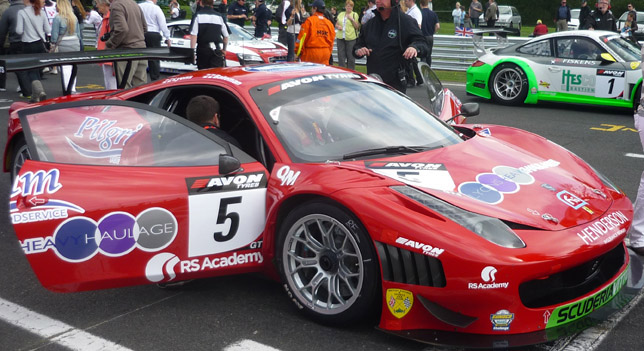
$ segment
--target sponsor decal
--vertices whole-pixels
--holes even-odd
[[[210,79],[221,80],[229,82],[236,85],[240,85],[243,84],[239,81],[233,78],[225,76],[218,74],[208,73],[210,74],[206,74],[202,77],[205,79]]]
[[[390,29],[387,35],[388,35],[388,37],[392,39],[397,37],[397,31],[395,29],[391,29],[391,31]]]
[[[493,168],[492,173],[481,173],[476,176],[476,182],[465,182],[460,184],[458,188],[459,193],[483,202],[494,205],[501,203],[504,198],[504,194],[511,194],[520,191],[520,185],[528,185],[534,183],[535,179],[531,174],[536,171],[557,167],[560,163],[557,161],[550,159],[545,161],[527,165],[518,168],[507,166],[497,166]]]
[[[187,76],[179,77],[172,77],[164,80],[161,84],[173,83],[191,79],[194,77],[191,75]]]
[[[62,222],[55,231],[53,236],[27,239],[20,243],[25,254],[43,253],[51,248],[60,259],[70,262],[84,262],[99,253],[111,257],[119,257],[127,254],[136,248],[148,252],[155,252],[165,248],[172,243],[177,233],[177,222],[174,216],[165,209],[156,207],[147,209],[135,217],[125,212],[113,212],[106,215],[97,222],[90,218],[84,217],[74,217]]]
[[[596,61],[579,59],[553,59],[552,61],[551,59],[551,64],[567,65],[586,66],[591,66],[596,65]]]
[[[603,306],[614,298],[626,284],[628,280],[627,273],[629,269],[625,269],[616,279],[601,290],[586,298],[567,304],[557,307],[553,312],[547,323],[546,328],[551,328],[570,322],[577,320],[589,314]]]
[[[614,70],[598,69],[597,70],[597,75],[602,76],[620,77],[624,77],[625,75],[625,71]]]
[[[604,216],[577,232],[578,237],[582,239],[586,245],[590,244],[603,237],[607,234],[612,234],[606,240],[610,241],[616,237],[626,232],[626,228],[619,228],[623,224],[630,224],[630,219],[620,211],[616,211]]]
[[[542,183],[541,185],[543,188],[551,191],[554,192],[556,191],[556,188],[546,183]]]
[[[44,194],[50,195],[56,193],[63,187],[59,181],[61,172],[57,169],[52,169],[48,171],[40,170],[36,172],[26,172],[18,176],[14,182],[12,189],[11,198],[18,196],[17,200],[10,201],[10,215],[12,224],[18,224],[68,218],[69,211],[80,213],[85,213],[84,209],[72,203],[63,200],[38,197]]]
[[[421,252],[425,255],[435,257],[439,257],[444,251],[444,249],[437,248],[427,244],[415,241],[402,237],[398,237],[395,242],[404,246],[410,247],[416,250]]]
[[[481,272],[481,278],[484,283],[468,283],[468,289],[473,290],[477,290],[498,289],[502,288],[505,289],[509,286],[509,282],[498,282],[500,283],[495,282],[495,276],[498,270],[493,266],[486,266]]]
[[[538,85],[541,87],[543,87],[549,89],[550,87],[550,83],[542,81],[540,81]]]
[[[294,185],[295,182],[299,176],[301,172],[299,171],[296,172],[292,170],[289,166],[282,166],[277,172],[276,174],[277,178],[281,180],[281,186],[285,185],[290,186]]]
[[[386,293],[386,300],[388,308],[392,314],[394,316],[399,319],[404,317],[411,309],[413,305],[414,299],[413,294],[409,291],[401,289],[388,289]]]
[[[261,264],[264,260],[260,251],[255,252],[239,253],[235,252],[230,255],[221,257],[204,257],[196,259],[186,260],[180,260],[175,254],[163,252],[156,255],[148,261],[145,271],[146,278],[151,282],[172,281],[177,276],[176,268],[178,267],[181,274],[185,273],[198,272],[254,263]]]
[[[109,158],[109,162],[113,164],[119,164],[122,148],[133,135],[143,128],[143,124],[138,124],[134,129],[117,127],[117,120],[101,119],[95,117],[87,116],[73,135],[73,138],[65,137],[72,149],[80,155],[87,158]],[[88,145],[92,147],[83,147],[78,144]]]
[[[443,164],[437,163],[423,163],[375,161],[364,162],[366,167],[379,174],[399,181],[409,185],[446,191],[451,191],[455,189],[455,184],[449,172]]]
[[[493,330],[498,331],[506,331],[510,330],[510,325],[514,318],[514,314],[507,310],[503,309],[498,311],[495,313],[490,315],[490,318],[493,325]]]
[[[272,87],[268,89],[268,94],[269,96],[286,90],[292,88],[320,81],[335,79],[357,79],[362,77],[358,74],[352,73],[334,73],[330,74],[322,74],[308,77],[300,78],[282,83],[279,85]]]
[[[483,137],[490,137],[492,134],[489,128],[484,128],[486,129],[479,130],[477,134]]]
[[[557,198],[565,204],[573,208],[574,209],[578,209],[587,205],[588,205],[588,203],[571,193],[565,190],[563,190],[556,194]]]
[[[635,62],[630,62],[630,66],[632,70],[633,70],[637,69],[640,65],[640,62],[638,61],[633,61]]]
[[[577,74],[573,74],[571,70],[563,70],[562,74],[561,87],[562,91],[570,92],[593,93],[595,92],[595,75]]]
[[[226,176],[217,175],[213,176],[189,178],[186,179],[189,194],[192,195],[213,192],[226,192],[246,189],[265,188],[266,186],[266,179],[263,172],[256,172],[252,173],[245,173]]]
[[[559,220],[555,217],[548,213],[544,213],[541,217],[545,220],[557,224],[559,223]]]

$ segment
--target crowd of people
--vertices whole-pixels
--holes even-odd
[[[368,0],[368,6],[355,12],[353,0],[347,0],[339,12],[336,7],[327,8],[324,0],[313,0],[310,13],[301,0],[283,0],[274,13],[269,9],[264,0],[255,0],[254,13],[250,12],[245,0],[236,0],[229,4],[224,0],[196,0],[190,4],[193,12],[190,30],[190,44],[195,53],[195,63],[199,69],[224,66],[230,30],[227,21],[243,26],[249,21],[254,27],[255,38],[271,38],[271,24],[278,27],[278,40],[288,48],[287,60],[333,64],[332,51],[335,43],[338,51],[338,65],[354,69],[356,58],[367,57],[367,72],[378,74],[388,83],[402,90],[423,82],[414,61],[422,60],[430,64],[434,35],[440,28],[438,17],[433,10],[433,0],[391,0]],[[164,13],[154,0],[146,0],[138,5],[132,0],[94,0],[93,8],[84,9],[79,0],[11,0],[10,6],[2,6],[10,0],[0,0],[0,47],[8,40],[8,53],[30,53],[65,52],[83,50],[82,31],[84,25],[94,26],[97,36],[97,49],[159,47],[164,39],[168,46],[171,42]],[[115,76],[123,77],[124,87],[134,86],[159,78],[159,61],[133,61],[126,71],[126,63],[103,64],[105,88],[117,88]],[[477,28],[481,17],[492,28],[499,17],[499,10],[495,0],[472,0],[467,8],[457,1],[451,13],[455,27]],[[579,29],[616,30],[616,20],[610,9],[610,0],[598,0],[594,12],[585,0],[581,4]],[[37,101],[47,97],[40,82],[47,69],[18,72],[19,88],[23,96]],[[555,12],[554,23],[557,31],[566,30],[572,15],[566,0],[562,0]],[[630,2],[628,19],[622,30],[623,35],[631,35],[637,28],[637,13]],[[168,6],[169,20],[175,20],[186,16],[176,0],[171,0]],[[61,71],[62,82],[75,93],[75,82],[69,82],[71,66],[63,65]],[[549,28],[539,19],[532,36],[547,34]],[[49,72],[57,75],[57,67],[52,67]],[[0,81],[0,91],[5,89],[5,82]]]

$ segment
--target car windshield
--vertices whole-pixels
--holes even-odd
[[[363,80],[361,76],[353,73],[324,74],[268,84],[251,90],[251,94],[285,149],[294,162],[322,162],[331,160],[375,158],[387,155],[418,152],[455,144],[462,140],[454,130],[407,97],[377,82]]]
[[[509,7],[499,7],[499,14],[506,15],[511,15],[512,13],[511,8]]]
[[[232,33],[230,35],[229,40],[232,41],[236,41],[255,40],[255,39],[254,35],[242,28],[238,26],[229,24],[229,27]]]
[[[612,50],[618,54],[622,59],[628,62],[635,61],[640,61],[640,49],[632,42],[623,38],[618,35],[609,35],[605,36],[601,36],[600,39],[602,41]]]

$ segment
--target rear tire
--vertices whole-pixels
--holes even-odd
[[[637,88],[635,94],[632,99],[633,103],[633,112],[634,114],[637,113],[638,108],[640,104],[642,85],[641,83]]]
[[[493,100],[501,104],[508,105],[518,105],[524,102],[527,96],[529,87],[527,77],[525,73],[521,68],[514,64],[508,63],[503,63],[495,68],[491,75],[489,83],[489,89]]]
[[[329,325],[343,325],[368,319],[377,311],[381,296],[380,289],[380,270],[376,252],[368,233],[353,214],[330,201],[318,200],[305,203],[290,212],[280,227],[276,245],[276,261],[286,291],[289,297],[303,313],[318,322]]]

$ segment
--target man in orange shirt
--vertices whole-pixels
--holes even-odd
[[[295,49],[296,53],[300,53],[301,61],[318,63],[327,65],[332,54],[335,37],[335,32],[334,25],[324,15],[325,4],[323,0],[315,0],[312,5],[312,11],[313,15],[308,18],[302,26],[298,36]]]

